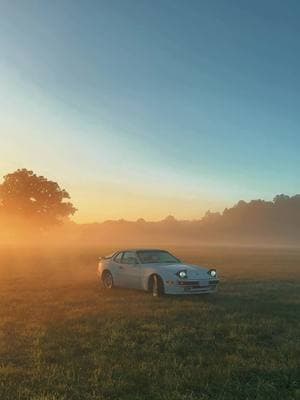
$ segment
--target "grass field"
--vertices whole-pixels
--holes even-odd
[[[37,400],[87,399],[172,399],[176,400],[211,399],[235,400],[300,399],[299,341],[300,335],[300,251],[283,249],[238,249],[209,247],[196,249],[169,248],[186,261],[217,267],[220,273],[221,283],[217,294],[205,296],[153,298],[146,293],[119,289],[108,292],[99,291],[95,273],[97,257],[110,249],[45,250],[1,249],[0,260],[0,400],[30,399]]]

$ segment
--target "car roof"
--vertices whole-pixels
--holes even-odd
[[[128,249],[123,249],[116,252],[115,251],[115,255],[117,253],[131,251],[131,252],[144,251],[168,251],[166,250],[154,248],[126,248]]]
[[[110,259],[114,258],[117,254],[125,252],[129,252],[146,251],[163,251],[167,252],[167,250],[158,249],[148,248],[128,248],[130,249],[126,248],[128,249],[122,249],[114,252],[108,255],[101,257],[104,259]]]

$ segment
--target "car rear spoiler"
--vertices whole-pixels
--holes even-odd
[[[99,261],[104,260],[110,259],[115,255],[113,254],[114,255],[104,256],[100,256],[98,257]]]

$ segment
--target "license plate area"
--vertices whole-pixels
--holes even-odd
[[[193,291],[198,291],[202,289],[206,289],[210,287],[207,285],[203,286],[205,285],[200,286],[202,285],[196,285],[194,286],[184,287],[184,291],[188,292]]]

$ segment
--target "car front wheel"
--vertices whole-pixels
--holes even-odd
[[[149,283],[149,290],[154,297],[158,297],[163,295],[164,293],[164,287],[163,282],[160,276],[156,275],[152,275],[150,278]]]
[[[113,278],[111,273],[109,272],[111,271],[104,271],[103,275],[102,276],[102,283],[104,288],[107,289],[112,289],[113,287]]]

